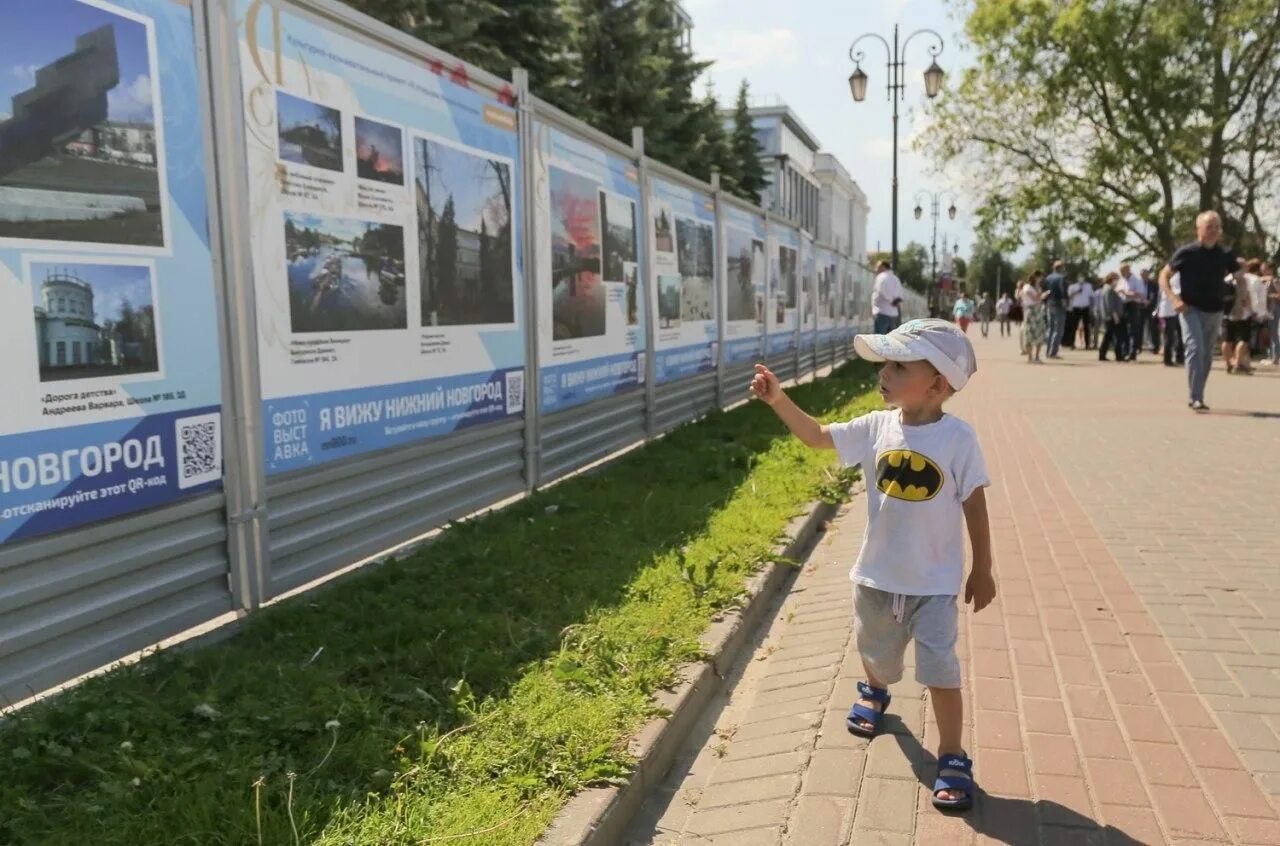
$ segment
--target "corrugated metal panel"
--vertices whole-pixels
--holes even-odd
[[[747,397],[749,392],[748,386],[754,374],[755,361],[748,361],[744,363],[725,364],[724,399],[726,405],[730,405]]]
[[[769,359],[767,363],[769,367],[782,382],[795,378],[796,372],[796,356],[794,350],[786,350]]]
[[[218,494],[195,498],[169,507],[63,534],[5,546],[0,565],[0,701],[9,703],[63,682],[232,610],[224,517],[224,496]]]
[[[806,350],[801,350],[799,357],[799,375],[804,376],[811,374],[815,367],[816,359],[816,348],[811,346]]]
[[[518,419],[408,446],[399,447],[316,468],[269,478],[267,492],[270,507],[268,522],[271,568],[267,594],[269,598],[419,536],[450,521],[524,490],[523,421]]]
[[[656,430],[660,432],[668,431],[683,423],[699,418],[716,407],[716,373],[713,371],[690,378],[658,385],[656,391]]]
[[[644,405],[645,395],[643,390],[634,390],[624,394],[597,401],[544,417],[541,422],[542,456],[539,484],[545,484],[607,455],[644,439]]]

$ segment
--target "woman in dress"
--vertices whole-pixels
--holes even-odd
[[[1047,331],[1047,320],[1044,303],[1048,294],[1041,289],[1041,272],[1036,270],[1022,286],[1019,292],[1019,302],[1025,315],[1022,330],[1022,350],[1027,356],[1028,363],[1041,363],[1041,348],[1045,342]]]

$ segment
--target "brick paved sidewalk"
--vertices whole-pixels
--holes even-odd
[[[1271,461],[1225,459],[1234,443],[1256,458],[1280,437],[1280,372],[1232,379],[1217,371],[1209,384],[1210,404],[1235,411],[1197,417],[1185,409],[1183,375],[1155,364],[1099,365],[1091,352],[1039,367],[1019,364],[1009,344],[977,340],[981,371],[952,409],[977,426],[993,477],[990,499],[1000,599],[980,615],[962,614],[961,654],[966,674],[966,739],[982,794],[969,814],[945,817],[929,804],[937,733],[922,689],[909,679],[895,686],[885,732],[869,743],[846,733],[843,720],[862,672],[851,643],[849,569],[861,538],[866,506],[860,498],[842,513],[802,573],[702,745],[691,751],[632,831],[629,844],[832,844],[1280,844],[1280,574],[1274,517],[1280,500],[1280,472]],[[1249,492],[1249,502],[1232,501],[1228,491]]]

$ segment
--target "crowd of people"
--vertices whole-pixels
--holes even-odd
[[[1256,360],[1280,367],[1280,279],[1275,262],[1257,258],[1241,258],[1219,244],[1223,228],[1217,212],[1208,211],[1196,218],[1197,239],[1177,250],[1166,265],[1137,271],[1127,262],[1100,278],[1068,278],[1064,261],[1055,261],[1048,272],[1035,271],[995,299],[983,291],[976,299],[962,286],[954,303],[951,316],[965,333],[975,321],[986,338],[994,321],[1001,337],[1017,335],[1028,364],[1061,358],[1061,349],[1096,350],[1101,361],[1133,362],[1144,350],[1161,357],[1166,367],[1187,367],[1190,408],[1206,411],[1204,389],[1215,354],[1220,355],[1229,374],[1253,375]],[[893,327],[884,312],[889,301],[878,295],[875,304],[878,332]],[[877,291],[901,291],[895,276],[883,286],[877,277]]]

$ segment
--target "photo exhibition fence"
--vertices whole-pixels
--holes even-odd
[[[782,221],[645,156],[642,131],[626,146],[531,96],[523,72],[501,80],[331,0],[46,0],[0,31],[0,316],[4,323],[7,403],[0,410],[0,705],[11,704],[197,626],[251,612],[266,602],[741,399],[751,365],[763,357],[788,379],[847,358],[853,331],[869,326],[869,290],[856,257],[836,253]]]

